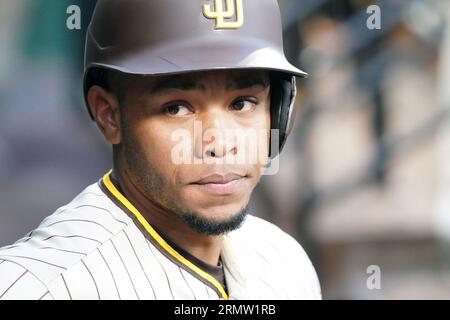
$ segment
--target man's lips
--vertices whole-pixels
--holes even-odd
[[[202,190],[221,195],[230,194],[234,193],[240,189],[248,176],[234,173],[231,173],[223,175],[217,174],[213,174],[199,180],[192,184],[201,188]]]
[[[231,181],[241,179],[246,177],[245,175],[241,175],[233,173],[231,173],[224,175],[216,174],[210,175],[195,182],[195,184],[200,184],[200,185],[213,183],[214,184],[225,184],[231,182]]]

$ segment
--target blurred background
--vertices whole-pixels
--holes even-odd
[[[325,299],[450,299],[450,26],[450,2],[443,0],[279,0],[285,31],[285,50],[290,61],[310,73],[309,79],[299,81],[298,111],[295,128],[280,158],[279,175],[264,177],[252,200],[252,213],[275,223],[301,242],[317,269]],[[10,244],[38,225],[43,218],[71,200],[86,186],[97,181],[111,166],[111,151],[85,110],[82,94],[83,51],[85,31],[96,0],[0,0],[0,246]],[[71,4],[81,7],[81,30],[66,29],[67,9]],[[381,9],[380,29],[369,29],[374,12],[366,9],[375,4]],[[381,272],[373,283],[373,268]]]

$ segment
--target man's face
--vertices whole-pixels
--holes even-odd
[[[189,223],[193,219],[202,225],[214,225],[216,229],[196,231],[213,234],[237,227],[237,220],[241,221],[253,190],[260,178],[264,166],[267,162],[270,122],[270,85],[268,73],[254,70],[234,71],[213,71],[163,77],[133,77],[125,82],[126,98],[121,111],[121,141],[120,148],[130,177],[149,199],[179,216]],[[265,155],[255,161],[250,159],[255,152]],[[240,139],[244,132],[257,140]],[[184,150],[184,161],[180,162],[178,150]]]

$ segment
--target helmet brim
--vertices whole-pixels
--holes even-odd
[[[85,70],[95,67],[100,67],[117,70],[128,74],[145,75],[166,75],[199,71],[230,69],[264,69],[288,73],[297,77],[306,78],[308,74],[289,63],[283,54],[276,48],[269,43],[252,39],[219,39],[210,37],[200,39],[180,41],[149,50],[145,48],[125,51],[120,47],[120,54],[116,54],[114,46],[104,49],[97,47],[96,52],[86,53],[104,57],[101,62],[95,59],[88,59],[96,62],[86,66]]]

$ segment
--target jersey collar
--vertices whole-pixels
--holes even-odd
[[[219,296],[226,300],[229,299],[228,295],[222,285],[211,275],[185,257],[165,240],[148,222],[135,206],[118,190],[111,180],[112,169],[100,180],[99,184],[101,188],[110,199],[129,215],[135,222],[137,226],[144,230],[147,237],[164,255],[200,280],[208,285],[217,292]]]

